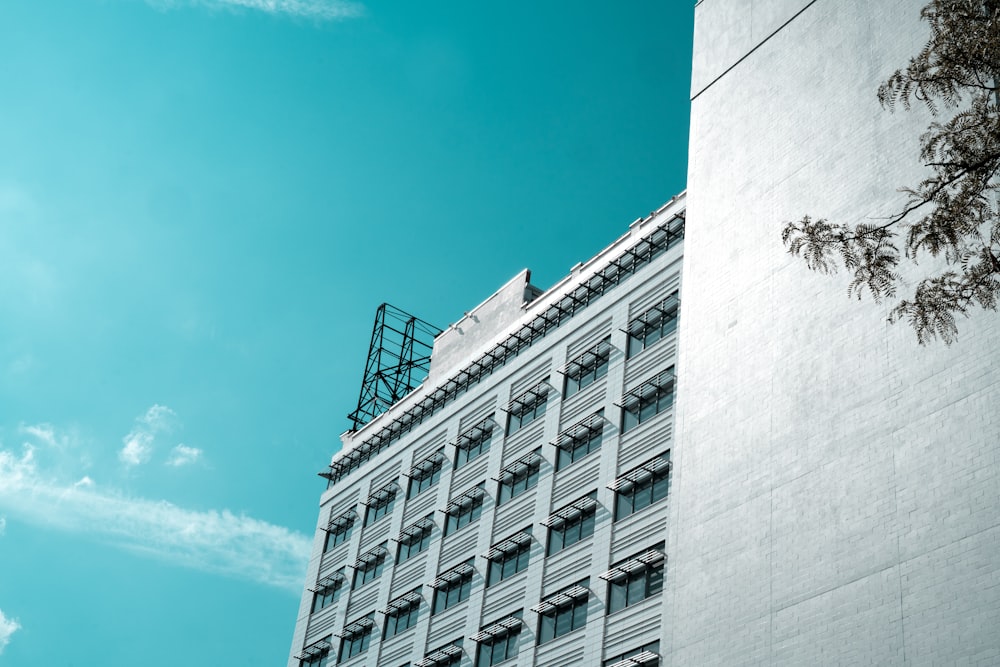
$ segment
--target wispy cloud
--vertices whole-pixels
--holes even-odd
[[[100,538],[132,551],[185,566],[258,582],[299,593],[311,546],[310,538],[300,533],[227,510],[194,511],[168,502],[131,496],[113,489],[104,488],[87,477],[71,482],[53,478],[38,465],[35,446],[26,443],[19,452],[0,448],[0,507],[8,516],[60,530]]]
[[[169,9],[186,6],[199,6],[215,9],[239,10],[244,9],[263,12],[275,15],[284,15],[324,21],[342,20],[363,15],[364,9],[361,3],[348,0],[147,0],[148,4],[161,9]]]
[[[6,617],[6,616],[2,610],[0,610],[0,654],[2,654],[4,649],[10,642],[11,637],[17,630],[21,629],[20,624],[14,619]]]
[[[1,537],[5,535],[6,527],[6,517],[4,516],[0,516],[0,537]]]
[[[187,446],[183,444],[178,444],[172,451],[170,456],[166,462],[168,466],[178,467],[195,463],[200,459],[203,453],[201,449]]]
[[[157,434],[171,430],[176,417],[174,411],[165,406],[155,404],[137,418],[134,427],[123,439],[124,446],[119,452],[119,459],[128,466],[136,466],[147,462],[152,454],[154,441]]]

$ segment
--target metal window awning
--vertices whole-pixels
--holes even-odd
[[[481,556],[487,560],[494,561],[506,555],[520,551],[523,547],[531,542],[531,536],[529,533],[522,531],[491,546],[488,552]]]
[[[627,329],[623,330],[626,333],[635,337],[640,336],[646,330],[658,326],[664,319],[675,315],[679,307],[679,300],[678,293],[676,291],[660,302],[634,318],[629,323]]]
[[[409,472],[403,474],[409,478],[423,478],[432,474],[443,467],[445,457],[442,451],[439,450],[419,461],[412,466]]]
[[[480,486],[476,485],[450,500],[442,512],[449,515],[455,514],[473,505],[482,499],[485,494],[485,490]]]
[[[340,638],[352,638],[367,631],[372,628],[375,624],[374,620],[369,615],[355,620],[345,625],[340,633],[333,633]]]
[[[545,400],[552,389],[548,383],[550,377],[546,377],[521,393],[510,401],[504,411],[508,413],[519,413],[524,412]]]
[[[388,602],[385,610],[380,612],[384,615],[389,615],[402,610],[407,610],[413,607],[418,606],[423,599],[420,592],[420,587]]]
[[[540,452],[540,449],[536,449],[508,464],[500,470],[498,476],[492,479],[498,482],[502,482],[511,478],[515,479],[526,474],[533,469],[538,469],[543,459]]]
[[[610,342],[610,335],[572,359],[561,369],[558,372],[563,375],[572,375],[583,373],[585,369],[592,369],[598,366],[603,362],[609,359],[612,346]]]
[[[643,651],[640,653],[612,664],[608,667],[647,667],[651,665],[657,664],[660,658],[658,654],[648,651]]]
[[[351,528],[357,519],[357,513],[352,509],[346,512],[331,518],[327,525],[323,530],[328,533],[334,533],[343,532]]]
[[[439,648],[425,655],[423,659],[417,662],[414,667],[435,667],[438,665],[446,663],[454,656],[462,653],[462,648],[453,644]]]
[[[492,624],[484,628],[478,633],[470,637],[471,641],[481,642],[509,635],[516,629],[520,629],[523,622],[521,618],[515,615],[511,615]]]
[[[299,655],[293,656],[297,660],[304,660],[327,654],[333,648],[327,637],[305,647]]]
[[[603,431],[605,423],[603,409],[601,409],[578,422],[561,432],[551,444],[560,449],[571,449],[576,446],[591,439]]]
[[[624,393],[620,403],[614,403],[617,407],[629,410],[629,406],[634,406],[645,398],[650,398],[655,395],[658,391],[672,384],[675,378],[674,366],[671,366],[654,377],[646,381],[634,388]]]
[[[406,542],[410,539],[419,538],[427,530],[434,526],[433,515],[420,519],[420,520],[402,529],[398,537],[392,540],[398,543]]]
[[[359,555],[355,563],[347,566],[355,570],[364,568],[385,559],[388,555],[388,551],[384,545],[380,545]]]
[[[623,578],[634,572],[640,571],[658,564],[664,561],[666,557],[665,553],[657,549],[653,549],[634,557],[613,567],[607,571],[598,576],[605,581],[611,581]]]
[[[387,504],[393,500],[397,494],[399,489],[397,482],[393,481],[372,493],[362,504],[368,507],[381,507]]]
[[[548,527],[554,527],[583,514],[595,508],[598,504],[595,498],[589,496],[585,496],[562,508],[552,513],[542,524]]]
[[[549,613],[568,606],[571,606],[581,600],[589,598],[590,593],[589,589],[579,585],[575,585],[548,598],[531,608],[531,611],[541,614]]]
[[[437,589],[460,580],[471,575],[474,571],[474,567],[471,561],[467,561],[438,575],[433,581],[428,584],[431,588]]]
[[[310,588],[309,590],[314,593],[322,593],[341,586],[345,583],[346,578],[343,572],[339,570],[318,580],[314,588]]]
[[[664,455],[660,455],[623,474],[607,485],[607,488],[617,492],[625,487],[632,485],[645,480],[655,475],[669,472],[671,468],[672,464]]]
[[[497,424],[492,415],[490,415],[467,429],[458,437],[454,447],[461,449],[470,449],[490,436]]]

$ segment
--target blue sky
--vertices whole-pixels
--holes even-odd
[[[323,481],[316,476],[337,446],[357,397],[374,311],[385,300],[443,328],[526,266],[545,288],[685,187],[693,2],[338,2],[331,0],[34,0],[0,3],[0,665],[276,665],[287,658]]]

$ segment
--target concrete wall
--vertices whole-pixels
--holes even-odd
[[[909,326],[886,324],[887,307],[846,298],[846,276],[816,275],[785,253],[779,237],[783,222],[809,214],[849,222],[890,214],[903,202],[896,189],[921,179],[917,140],[929,117],[924,110],[891,114],[881,109],[874,95],[879,83],[920,48],[928,34],[918,15],[922,0],[704,0],[697,6],[683,308],[680,330],[674,513],[670,536],[672,629],[665,665],[1000,664],[1000,314],[982,313],[960,322],[960,342],[919,347]]]

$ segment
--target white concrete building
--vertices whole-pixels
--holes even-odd
[[[629,232],[547,292],[538,293],[523,272],[435,339],[429,377],[422,385],[359,430],[343,434],[343,450],[332,459],[329,489],[323,494],[314,548],[288,666],[344,665],[359,667],[533,665],[656,665],[669,627],[662,593],[669,560],[665,544],[670,516],[669,490],[681,260],[684,230],[683,197],[676,197],[649,218],[633,222]]]

